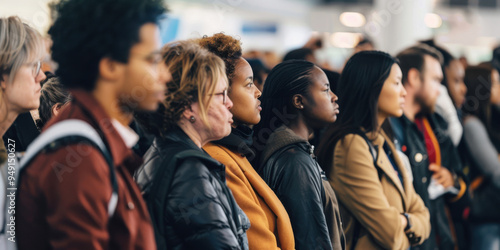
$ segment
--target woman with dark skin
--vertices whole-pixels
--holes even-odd
[[[226,183],[231,190],[237,203],[249,218],[251,226],[247,233],[249,244],[249,249],[294,249],[294,243],[293,232],[287,212],[275,194],[256,172],[247,158],[253,159],[254,155],[251,149],[253,130],[249,127],[259,123],[261,107],[259,99],[261,92],[254,83],[252,69],[247,61],[241,57],[241,47],[239,41],[230,36],[219,33],[209,37],[205,37],[199,40],[199,44],[224,60],[229,81],[228,96],[234,103],[230,110],[233,115],[233,121],[231,134],[223,139],[207,144],[203,147],[211,156],[226,166]]]
[[[496,249],[500,240],[500,215],[498,211],[498,206],[500,206],[500,199],[498,194],[500,190],[500,137],[492,121],[492,111],[495,105],[500,105],[500,77],[499,72],[488,63],[484,63],[478,66],[470,66],[466,69],[465,80],[468,90],[463,108],[464,116],[464,133],[465,151],[469,164],[469,176],[471,180],[471,184],[470,188],[473,192],[469,221],[471,225],[471,245],[478,249]]]
[[[336,197],[315,159],[313,146],[309,144],[308,139],[313,131],[334,122],[339,112],[339,107],[336,103],[337,97],[330,89],[328,80],[324,72],[312,63],[301,60],[290,60],[277,65],[270,73],[266,81],[261,99],[263,109],[261,122],[255,127],[254,140],[254,148],[257,153],[257,160],[261,176],[274,191],[289,213],[295,238],[296,249],[344,249],[344,243]]]

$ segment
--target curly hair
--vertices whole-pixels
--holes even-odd
[[[53,41],[52,52],[52,58],[60,65],[56,73],[60,78],[62,84],[68,89],[79,88],[89,91],[94,89],[99,72],[98,65],[102,58],[107,57],[123,63],[128,63],[130,50],[133,45],[139,42],[139,30],[145,23],[153,23],[157,24],[166,10],[162,0],[61,0],[55,7],[57,18],[49,31]]]
[[[192,40],[171,42],[165,45],[162,50],[163,58],[172,76],[172,80],[166,84],[167,88],[166,98],[155,113],[149,114],[144,113],[136,115],[137,120],[143,125],[148,128],[147,131],[157,136],[161,136],[168,130],[177,125],[181,118],[184,111],[190,108],[191,104],[195,103],[199,103],[200,109],[200,117],[203,123],[208,127],[210,127],[207,114],[208,106],[213,96],[218,81],[222,78],[226,78],[224,62],[220,58],[201,47]]]
[[[240,41],[234,38],[223,33],[217,33],[210,37],[205,35],[203,38],[196,40],[200,46],[205,48],[219,57],[224,61],[226,68],[226,74],[229,80],[229,84],[231,84],[231,81],[234,76],[235,72],[236,65],[238,61],[242,56],[242,50]]]

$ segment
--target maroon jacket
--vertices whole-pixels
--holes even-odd
[[[106,144],[113,158],[118,185],[118,202],[114,216],[108,219],[108,205],[112,190],[109,168],[102,154],[96,149],[87,145],[74,145],[60,148],[56,151],[38,155],[27,168],[21,179],[16,207],[16,230],[17,242],[20,250],[30,249],[117,249],[124,250],[139,249],[156,250],[154,234],[147,208],[139,190],[129,173],[139,166],[142,160],[127,148],[123,140],[111,124],[111,119],[93,96],[83,91],[72,91],[74,101],[47,125],[48,128],[53,124],[66,119],[80,119],[87,122],[96,129]]]

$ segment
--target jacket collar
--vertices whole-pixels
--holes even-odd
[[[233,127],[230,135],[220,140],[212,142],[225,147],[245,156],[250,159],[252,159],[255,157],[255,153],[249,148],[252,144],[253,138],[253,130],[249,127],[244,125],[240,125],[234,129]]]
[[[307,140],[305,140],[297,135],[290,129],[284,125],[282,125],[273,132],[269,137],[268,142],[263,151],[261,157],[261,163],[265,163],[273,154],[282,148],[294,144],[299,144],[306,152],[311,153],[312,147]]]
[[[381,132],[374,141],[371,141],[377,149],[377,165],[393,183],[396,186],[402,197],[406,198],[405,190],[410,190],[410,187],[407,185],[412,185],[412,183],[408,183],[408,177],[405,169],[402,162],[399,157],[393,144],[383,131]],[[404,183],[401,183],[399,178],[395,172],[389,159],[386,155],[383,146],[386,142],[393,154],[393,158],[398,169],[403,178]],[[405,206],[405,204],[402,205]]]
[[[112,118],[108,115],[100,104],[89,92],[82,90],[71,90],[71,94],[73,98],[73,104],[79,107],[89,120],[90,123],[103,138],[112,156],[114,165],[118,166],[130,161],[135,163],[140,161],[133,151],[126,146],[122,138],[112,123]]]
[[[186,149],[192,149],[201,150],[191,139],[180,127],[176,126],[174,126],[165,133],[163,137],[159,138],[159,143],[174,144],[179,146],[181,145]]]

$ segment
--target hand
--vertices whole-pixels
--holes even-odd
[[[433,172],[432,178],[433,178],[440,184],[445,188],[446,188],[450,187],[454,185],[454,180],[452,175],[450,171],[446,168],[433,163],[432,162],[429,166],[429,170]]]

